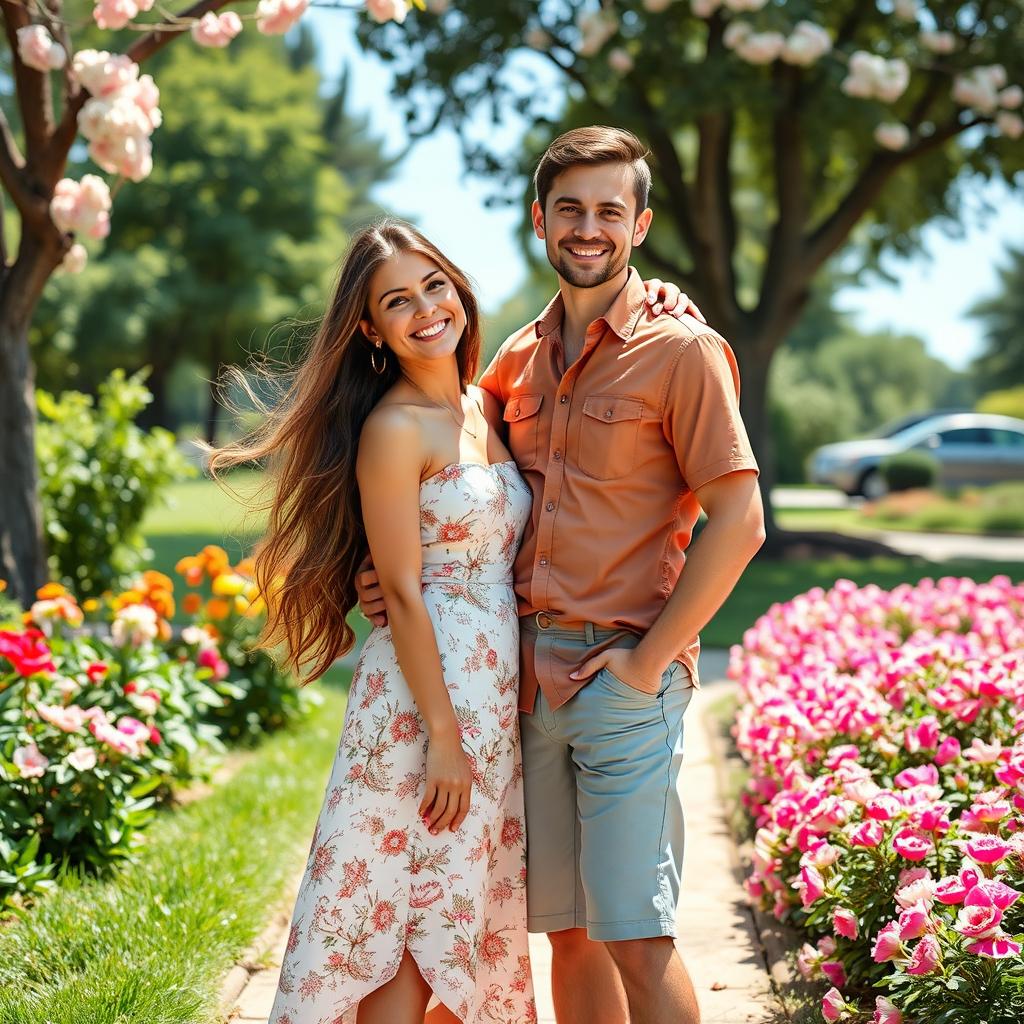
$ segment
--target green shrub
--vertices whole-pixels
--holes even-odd
[[[938,475],[939,467],[937,460],[926,452],[908,451],[888,457],[882,462],[879,468],[890,491],[902,491],[917,488],[927,488],[933,485]]]
[[[977,401],[976,410],[981,413],[995,414],[1009,416],[1024,419],[1024,385],[990,392]]]
[[[980,525],[983,531],[989,533],[1017,533],[1024,532],[1024,507],[1013,508],[1005,507],[988,509],[981,514]]]
[[[40,487],[52,574],[83,598],[117,586],[151,556],[139,528],[143,516],[168,484],[196,473],[176,448],[174,434],[159,427],[147,432],[135,425],[134,418],[152,398],[144,384],[145,370],[126,379],[123,370],[117,370],[99,388],[98,402],[80,392],[65,392],[58,398],[45,391],[37,390],[38,423],[36,449],[40,472]]]

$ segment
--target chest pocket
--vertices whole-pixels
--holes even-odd
[[[504,408],[503,418],[507,425],[508,446],[520,469],[529,469],[537,463],[539,448],[539,413],[543,398],[542,394],[524,394],[511,397]]]
[[[578,464],[585,474],[598,480],[609,480],[625,476],[634,465],[643,408],[642,399],[607,395],[594,395],[585,399],[581,419],[578,452]]]

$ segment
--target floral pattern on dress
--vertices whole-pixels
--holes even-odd
[[[458,831],[431,836],[417,814],[426,776],[427,732],[396,658],[389,627],[374,629],[364,646],[354,674],[341,736],[296,903],[270,1024],[354,1024],[359,1001],[394,976],[406,947],[437,997],[467,1024],[528,1024],[536,1020],[526,932],[525,831],[517,707],[519,656],[517,609],[512,584],[512,564],[531,506],[530,490],[511,461],[489,465],[457,462],[421,482],[422,592],[433,622],[445,678],[474,780],[470,811]]]

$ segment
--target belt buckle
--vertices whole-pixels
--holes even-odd
[[[554,619],[547,613],[543,611],[538,611],[535,615],[535,621],[539,630],[545,630],[551,628],[554,624]]]

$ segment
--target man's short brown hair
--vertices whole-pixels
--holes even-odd
[[[570,130],[557,138],[548,146],[537,167],[534,178],[538,203],[543,209],[555,178],[570,167],[584,165],[591,166],[612,163],[630,164],[633,172],[637,214],[646,209],[651,185],[651,172],[646,160],[651,152],[635,135],[624,129],[605,126],[587,126]]]

